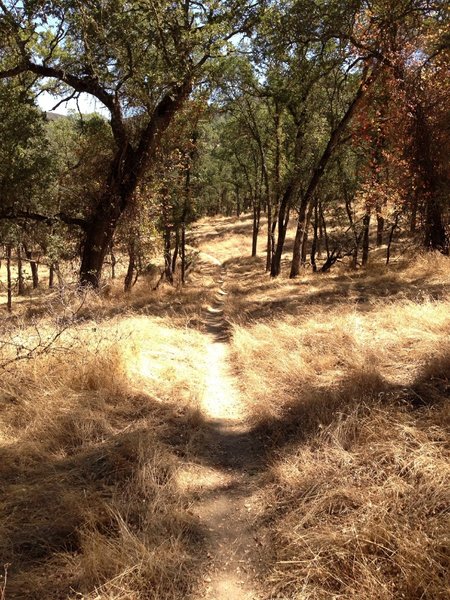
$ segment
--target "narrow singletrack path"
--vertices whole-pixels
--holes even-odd
[[[258,442],[254,437],[246,421],[247,410],[229,365],[229,326],[224,316],[227,298],[226,283],[226,270],[217,262],[209,263],[209,270],[214,269],[214,279],[217,285],[215,299],[205,312],[204,320],[209,340],[207,344],[207,373],[201,407],[208,423],[204,452],[208,459],[208,473],[203,475],[203,493],[199,493],[194,509],[207,533],[208,559],[208,569],[204,579],[204,585],[196,597],[212,600],[255,600],[259,598],[255,575],[258,552],[258,542],[251,526],[252,497],[257,488],[258,475],[261,469],[261,454]]]

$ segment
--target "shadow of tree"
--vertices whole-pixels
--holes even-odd
[[[240,472],[263,473],[283,448],[293,444],[298,445],[312,440],[337,418],[343,419],[358,407],[360,411],[370,411],[373,407],[396,406],[412,413],[421,409],[429,409],[435,406],[444,406],[450,398],[450,352],[431,359],[426,362],[412,385],[405,386],[389,383],[378,371],[357,370],[330,387],[316,387],[312,385],[298,383],[292,390],[293,401],[281,408],[278,415],[253,415],[251,427],[234,429],[225,421],[211,421],[206,424],[210,442],[197,448],[194,457],[200,464],[230,469]],[[447,417],[450,423],[450,410]]]
[[[289,280],[285,278],[271,279],[268,274],[260,274],[264,262],[262,258],[237,257],[223,263],[227,269],[230,296],[227,308],[227,316],[230,320],[243,324],[270,319],[279,314],[288,315],[301,314],[306,306],[321,306],[330,307],[345,304],[358,311],[365,312],[372,310],[380,300],[409,300],[420,303],[426,301],[443,299],[448,293],[448,287],[443,283],[430,283],[425,277],[415,278],[409,281],[400,278],[395,271],[371,274],[362,271],[351,273],[338,273],[309,275],[307,282],[301,279]]]
[[[90,437],[85,434],[79,439],[75,430],[88,426],[82,413],[65,414],[48,425],[23,436],[19,442],[3,447],[0,453],[0,472],[2,480],[0,499],[1,526],[0,545],[1,563],[9,565],[6,597],[17,600],[34,600],[74,597],[75,591],[88,594],[105,582],[89,563],[93,558],[90,553],[102,553],[101,545],[96,551],[91,546],[100,540],[111,562],[109,577],[121,574],[114,571],[116,561],[124,571],[136,565],[127,562],[127,552],[139,562],[149,558],[148,563],[139,565],[139,584],[155,590],[176,590],[179,597],[186,597],[197,582],[206,555],[204,548],[204,531],[190,511],[190,498],[181,494],[174,481],[181,462],[191,451],[193,437],[201,436],[202,422],[198,412],[162,405],[143,395],[134,399],[135,413],[127,415],[132,426],[122,433],[104,422],[104,416],[99,414],[92,417]],[[121,406],[110,406],[109,418],[111,423],[123,416]],[[172,557],[173,549],[163,550],[166,543],[177,547],[177,558]],[[157,597],[148,592],[148,598]],[[134,557],[133,552],[143,555]]]

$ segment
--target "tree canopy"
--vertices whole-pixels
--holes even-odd
[[[2,176],[2,218],[65,223],[80,241],[80,282],[99,286],[103,264],[124,213],[155,214],[152,220],[176,234],[197,212],[253,210],[252,254],[256,254],[262,214],[267,216],[267,268],[274,277],[280,273],[287,228],[292,215],[298,220],[290,273],[295,278],[305,261],[309,234],[326,229],[326,216],[341,218],[342,236],[328,253],[325,269],[348,253],[357,265],[358,246],[368,246],[371,214],[377,217],[377,242],[381,243],[386,226],[421,232],[423,246],[448,253],[447,208],[449,173],[446,165],[448,102],[448,16],[444,1],[410,0],[350,1],[336,0],[273,2],[228,1],[218,2],[117,1],[65,2],[0,0],[0,91],[5,112],[2,153],[13,143],[20,158]],[[109,116],[52,124],[47,133],[32,101],[44,90],[55,96],[55,106],[88,93],[107,109]],[[145,187],[147,195],[171,207],[171,217],[158,215],[141,203],[137,213],[137,199]],[[15,186],[17,168],[21,174],[20,186],[30,189],[27,199]],[[50,141],[51,157],[41,147],[46,135]],[[46,200],[38,200],[40,189],[47,187]],[[202,110],[192,110],[201,98]],[[27,142],[22,155],[20,137]]]

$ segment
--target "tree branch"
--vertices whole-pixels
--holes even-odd
[[[0,220],[9,220],[28,219],[33,221],[46,223],[47,225],[51,225],[59,221],[69,225],[75,225],[79,227],[83,230],[87,230],[88,222],[84,219],[70,216],[65,213],[61,212],[54,215],[53,216],[45,215],[31,211],[26,211],[18,210],[20,211],[5,210],[0,213]]]

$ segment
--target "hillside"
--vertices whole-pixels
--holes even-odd
[[[0,565],[5,565],[0,592],[1,600],[150,600],[248,599],[323,600],[331,598],[370,600],[433,600],[450,598],[448,525],[450,324],[449,259],[437,253],[419,254],[412,261],[399,257],[387,267],[375,250],[366,269],[351,270],[345,263],[322,275],[305,269],[298,279],[270,278],[264,271],[263,251],[251,258],[251,217],[207,217],[193,226],[188,243],[192,260],[184,288],[162,284],[155,290],[155,276],[144,276],[126,296],[113,281],[101,292],[78,292],[76,286],[50,292],[41,289],[23,298],[1,327],[0,446]],[[286,262],[294,230],[289,230],[285,256]]]

